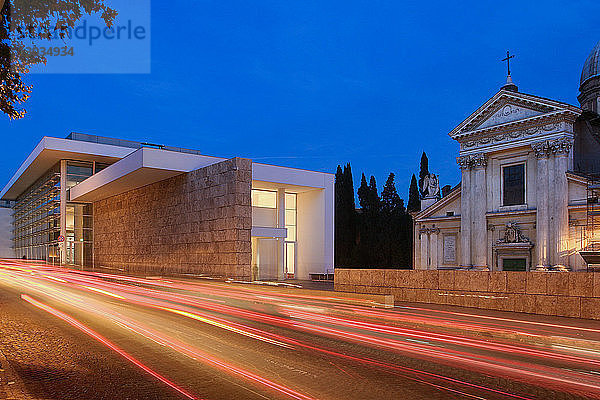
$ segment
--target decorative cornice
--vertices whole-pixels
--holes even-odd
[[[493,135],[499,133],[510,131],[522,130],[564,121],[573,123],[578,115],[569,110],[560,110],[552,112],[543,114],[522,119],[479,129],[462,131],[454,135],[453,138],[458,141],[462,142],[470,138],[476,138]]]
[[[532,144],[531,146],[535,154],[535,158],[547,158],[553,155],[568,155],[573,145],[573,140],[567,137],[563,137],[553,140],[549,140],[537,142]]]
[[[485,168],[487,165],[487,157],[485,153],[480,153],[476,154],[457,157],[457,162],[461,169],[481,168]]]
[[[507,132],[492,136],[487,136],[461,143],[461,150],[469,149],[487,145],[498,144],[528,137],[533,136],[537,134],[555,131],[560,129],[563,124],[561,121],[539,126],[534,126],[520,130]]]

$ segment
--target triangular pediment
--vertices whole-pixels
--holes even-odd
[[[508,102],[497,107],[489,117],[474,127],[474,129],[481,129],[499,125],[541,115],[546,112],[539,109],[535,109],[530,107],[526,107],[515,103],[516,102]]]
[[[581,112],[578,108],[568,104],[543,98],[536,96],[515,92],[505,90],[501,90],[473,113],[453,130],[450,134],[451,137],[456,138],[474,132],[483,131],[504,125],[508,125],[524,121],[529,121],[562,112],[568,112],[578,114]]]

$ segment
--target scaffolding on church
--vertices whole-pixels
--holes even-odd
[[[584,233],[585,245],[580,254],[587,264],[589,270],[591,266],[596,266],[600,265],[600,175],[599,174],[589,175],[587,180],[586,223]]]

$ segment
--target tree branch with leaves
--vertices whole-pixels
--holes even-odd
[[[26,114],[26,109],[22,106],[30,97],[34,85],[25,83],[24,78],[30,71],[31,66],[47,63],[47,58],[26,45],[32,41],[49,41],[55,39],[66,40],[69,31],[85,16],[99,14],[107,27],[111,27],[117,15],[116,11],[105,4],[105,0],[0,0],[0,111],[5,114],[11,119],[22,119]]]

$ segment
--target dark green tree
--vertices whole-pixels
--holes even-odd
[[[352,266],[354,263],[353,256],[355,252],[356,234],[356,216],[353,179],[350,163],[347,163],[343,169],[338,165],[335,181],[335,266]]]
[[[402,202],[402,209],[403,207],[402,200],[398,194],[395,185],[395,177],[394,173],[390,173],[382,191],[381,196],[381,201],[382,211],[385,213],[392,214],[398,212]]]
[[[369,200],[369,187],[364,173],[362,173],[361,178],[361,183],[357,191],[360,206],[363,211],[368,208]]]
[[[368,207],[370,212],[374,213],[378,213],[380,209],[381,205],[380,197],[379,196],[375,177],[371,175],[368,189]]]
[[[374,268],[379,266],[380,262],[379,254],[377,251],[377,246],[380,218],[379,214],[380,206],[380,200],[375,179],[372,175],[368,185],[364,172],[361,177],[361,184],[358,190],[359,203],[361,207],[358,222],[357,264],[364,268]]]
[[[365,174],[361,175],[361,184],[358,190],[358,195],[361,208],[357,220],[357,250],[356,265],[362,268],[410,268],[412,256],[412,219],[407,213],[403,201],[398,194],[395,184],[395,177],[392,172],[388,177],[379,197],[375,178],[371,176],[368,184]]]
[[[420,195],[417,180],[413,173],[411,180],[409,191],[409,196],[407,208],[407,212],[417,212],[421,210]]]
[[[420,192],[420,188],[422,188],[424,178],[429,174],[428,163],[428,158],[425,152],[423,152],[421,158],[420,162],[419,179],[419,194]]]
[[[46,63],[46,57],[26,44],[32,40],[44,41],[56,38],[65,39],[69,28],[74,28],[76,23],[85,15],[99,14],[108,28],[112,25],[117,12],[106,5],[103,0],[0,0],[0,111],[6,114],[11,119],[19,119],[25,116],[26,111],[21,105],[29,99],[32,89],[32,85],[25,83],[24,78],[29,72],[32,66]]]

